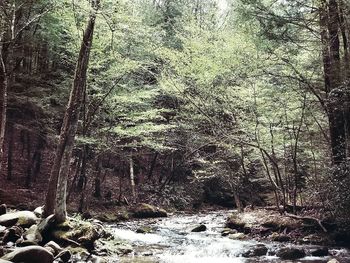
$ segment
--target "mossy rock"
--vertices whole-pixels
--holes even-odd
[[[77,221],[75,222],[66,222],[57,226],[53,231],[52,235],[55,240],[59,242],[63,242],[71,244],[75,243],[81,245],[89,250],[93,249],[95,241],[101,237],[104,230],[100,230],[98,226],[93,224],[89,222],[81,221]]]
[[[133,216],[136,218],[152,218],[163,217],[167,217],[167,212],[163,209],[147,204],[143,203],[141,203],[133,209]]]
[[[134,250],[133,249],[131,245],[120,240],[103,240],[99,239],[101,240],[96,241],[96,249],[95,251],[97,252],[101,250],[108,251],[106,252],[110,255],[114,255],[116,254],[121,255],[125,255],[130,253]]]
[[[227,228],[234,229],[240,231],[244,230],[246,224],[237,214],[233,214],[227,219],[225,227]]]

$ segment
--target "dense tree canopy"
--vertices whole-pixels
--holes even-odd
[[[296,211],[298,205],[320,205],[332,215],[349,210],[350,202],[342,197],[349,188],[350,119],[349,114],[349,63],[350,5],[344,0],[294,1],[216,0],[147,0],[121,1],[101,0],[96,15],[96,22],[87,70],[87,78],[81,78],[77,120],[74,147],[68,155],[67,166],[63,172],[68,182],[68,198],[72,193],[80,196],[80,210],[84,211],[93,198],[113,195],[140,202],[146,194],[156,192],[164,202],[172,202],[163,194],[173,191],[180,194],[190,184],[196,185],[199,192],[204,191],[213,179],[231,193],[237,206],[272,203],[282,210],[290,206]],[[43,0],[39,1],[6,0],[0,3],[0,105],[2,116],[0,128],[0,148],[9,152],[0,155],[2,159],[2,173],[12,180],[11,130],[16,123],[26,126],[36,124],[36,132],[55,148],[61,124],[72,125],[62,121],[71,85],[77,81],[77,72],[89,20],[96,1]],[[37,150],[28,153],[27,188],[32,184],[34,173],[40,173],[37,159],[44,146],[38,142]],[[126,193],[132,188],[133,198]],[[20,112],[21,107],[25,107],[27,112]],[[179,200],[175,198],[173,203],[179,205]]]

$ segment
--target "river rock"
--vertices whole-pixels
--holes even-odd
[[[136,233],[143,233],[141,234],[151,233],[152,231],[151,227],[147,226],[143,226],[139,228],[136,230]]]
[[[163,217],[167,217],[167,212],[163,209],[147,204],[143,203],[140,203],[133,211],[133,216],[137,218],[152,218]]]
[[[327,256],[329,255],[329,251],[327,247],[319,247],[317,248],[311,249],[310,252],[312,256],[321,257]]]
[[[52,241],[48,242],[47,244],[45,244],[44,248],[47,248],[45,249],[52,248],[48,251],[54,251],[52,252],[55,256],[57,255],[63,250],[56,242]]]
[[[237,233],[233,234],[229,234],[228,236],[230,239],[239,240],[245,239],[246,237],[244,233]]]
[[[19,212],[8,213],[0,216],[0,225],[8,227],[10,227],[14,225],[17,225],[25,227],[29,227],[34,224],[35,224],[38,219],[34,213],[30,211],[17,211]]]
[[[336,259],[332,259],[327,262],[328,263],[341,263]]]
[[[3,215],[7,213],[7,206],[5,204],[1,204],[0,207],[0,215]]]
[[[266,255],[268,251],[267,247],[263,244],[257,244],[257,245],[252,247],[248,250],[243,253],[242,254],[243,257],[257,257],[264,256]]]
[[[221,231],[221,236],[225,237],[226,236],[230,235],[231,234],[236,234],[237,232],[237,230],[228,228],[226,228]]]
[[[301,249],[290,247],[286,247],[279,249],[276,254],[276,256],[280,257],[281,259],[288,260],[293,260],[305,257],[305,251]]]
[[[31,263],[35,262],[46,263],[52,263],[54,260],[54,256],[44,248],[40,246],[28,246],[26,247],[18,248],[2,257],[3,260],[7,260],[16,263]]]
[[[207,230],[207,229],[206,225],[202,224],[192,229],[191,232],[203,232]]]

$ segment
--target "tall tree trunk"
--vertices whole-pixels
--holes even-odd
[[[331,145],[333,164],[339,164],[344,162],[346,158],[346,136],[344,114],[344,103],[342,103],[343,91],[339,90],[341,83],[341,70],[340,47],[339,32],[340,34],[338,4],[336,0],[329,0],[328,4],[326,0],[323,0],[321,5],[320,12],[321,37],[323,44],[323,57],[325,81],[325,88],[328,95],[328,114],[330,131]]]
[[[8,144],[8,148],[7,165],[7,180],[12,180],[13,165],[12,160],[13,162],[13,149],[14,133],[14,129],[13,125],[9,125],[8,132],[9,141]]]
[[[235,191],[233,193],[235,202],[237,209],[238,212],[241,213],[243,212],[242,204],[238,193]]]
[[[74,142],[82,102],[82,98],[84,87],[86,84],[86,78],[89,59],[92,42],[97,10],[100,2],[97,0],[94,7],[95,10],[91,13],[87,27],[84,34],[76,67],[75,75],[69,102],[68,103],[61,130],[60,137],[56,152],[54,163],[51,170],[50,180],[45,202],[44,217],[54,213],[58,222],[63,222],[66,218],[66,191],[69,168]]]
[[[95,173],[94,187],[94,191],[93,196],[97,198],[101,198],[101,181],[102,163],[102,158],[100,157],[99,156],[96,164]]]
[[[136,196],[135,183],[134,168],[133,157],[131,153],[129,161],[130,167],[130,181],[132,193],[133,202],[136,202]]]
[[[157,158],[159,153],[157,151],[154,155],[150,168],[148,175],[148,180],[150,180],[152,178],[154,169],[156,164]]]
[[[2,43],[1,42],[4,42],[4,32],[0,38],[0,64],[1,69],[0,74],[0,172],[2,169],[3,158],[4,152],[4,144],[6,127],[7,105],[8,80],[7,70],[6,65],[6,61],[4,51],[4,44]]]

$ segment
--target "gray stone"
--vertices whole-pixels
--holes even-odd
[[[203,232],[207,230],[207,227],[203,224],[200,225],[192,229],[191,232]]]
[[[28,246],[26,247],[18,248],[2,257],[3,260],[7,260],[16,263],[31,263],[35,262],[46,263],[52,263],[54,260],[54,256],[48,251],[44,248],[39,246]]]
[[[48,242],[47,244],[45,244],[44,248],[50,248],[54,251],[53,254],[56,255],[60,253],[63,249],[55,242],[53,241]]]
[[[245,239],[246,237],[244,233],[236,233],[234,234],[230,234],[229,233],[228,238],[232,239],[237,240]]]
[[[34,213],[30,211],[17,211],[19,212],[8,213],[0,216],[0,225],[8,227],[10,227],[14,225],[17,225],[25,227],[29,227],[34,224],[35,224],[38,219]]]

